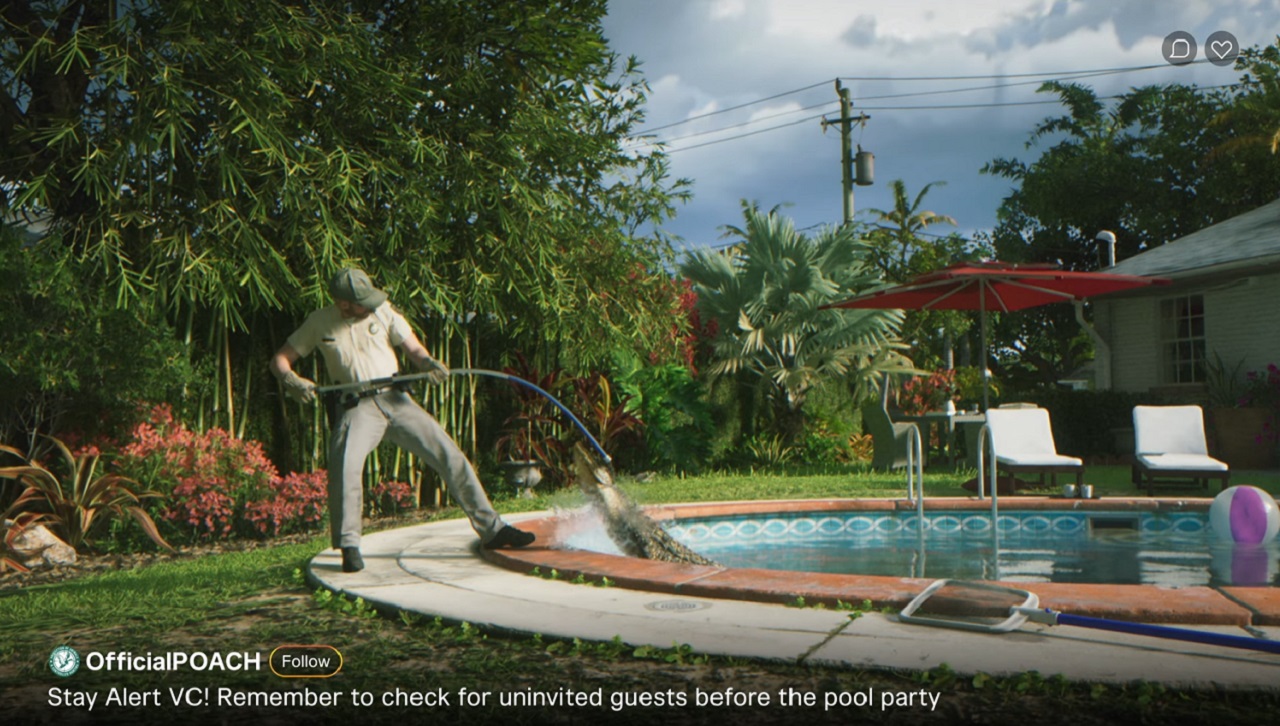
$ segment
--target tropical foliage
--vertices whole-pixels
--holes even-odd
[[[49,437],[61,461],[61,476],[33,459],[20,466],[0,467],[0,478],[16,479],[26,488],[14,506],[21,506],[23,511],[37,514],[73,548],[80,549],[89,544],[96,534],[104,533],[107,522],[128,516],[137,523],[151,540],[168,550],[173,549],[161,535],[155,522],[145,508],[142,500],[159,496],[134,480],[115,474],[100,474],[98,467],[100,455],[94,451],[74,454],[63,441]],[[7,446],[0,446],[0,451],[24,458],[18,450]]]
[[[18,543],[23,534],[28,528],[39,525],[44,516],[40,513],[28,511],[28,506],[33,503],[36,497],[36,491],[26,487],[0,514],[0,574],[12,569],[21,572],[28,572],[29,568],[19,561],[22,557],[18,550]],[[11,452],[15,450],[7,449]]]
[[[646,457],[645,466],[661,470],[696,471],[708,462],[714,425],[708,387],[687,366],[675,364],[641,365],[636,359],[620,364],[618,374],[619,388],[626,396],[626,408],[642,421]]]
[[[923,238],[924,231],[939,224],[953,226],[957,224],[955,218],[919,208],[930,189],[945,182],[935,182],[925,185],[913,200],[909,200],[905,182],[899,179],[889,183],[895,206],[889,210],[872,209],[866,210],[875,218],[877,229],[866,237],[873,250],[872,261],[881,271],[886,280],[901,283],[913,275],[931,271],[948,262],[937,259],[935,246]]]
[[[888,282],[903,283],[915,277],[958,263],[992,256],[992,252],[980,242],[967,240],[956,234],[937,236],[928,231],[940,225],[956,226],[957,222],[953,217],[922,209],[925,197],[932,188],[944,182],[927,183],[912,200],[904,183],[900,178],[890,183],[894,206],[889,210],[867,209],[875,220],[865,239],[871,248],[871,261]],[[912,358],[918,365],[933,364],[948,366],[955,363],[954,348],[957,341],[969,342],[963,337],[975,328],[973,314],[963,311],[905,310],[900,332],[903,340],[911,345]]]
[[[236,438],[259,437],[283,468],[321,467],[322,418],[286,404],[264,363],[306,312],[328,301],[323,284],[340,265],[362,265],[423,332],[427,346],[457,368],[514,348],[529,350],[546,364],[586,371],[621,349],[676,355],[671,322],[680,302],[665,267],[671,253],[657,226],[688,193],[685,181],[669,179],[662,151],[625,148],[642,116],[647,89],[636,63],[613,55],[601,32],[604,0],[536,0],[524,3],[366,0],[337,4],[239,0],[120,3],[83,0],[21,0],[0,7],[0,216],[6,230],[5,271],[25,284],[0,286],[0,308],[18,319],[50,300],[50,318],[68,308],[73,346],[58,335],[41,351],[40,336],[54,325],[1,333],[0,391],[40,392],[39,400],[22,401],[4,433],[55,430],[66,410],[108,391],[136,400],[170,400],[198,428],[219,426]],[[146,369],[166,384],[185,367],[198,372],[162,390],[100,373]],[[91,335],[100,326],[108,343],[142,342],[137,361],[100,354]],[[480,410],[473,388],[448,417],[461,433],[484,428],[454,413]],[[57,290],[38,289],[46,266],[62,271]]]
[[[867,262],[868,250],[849,226],[824,230],[813,238],[797,233],[792,222],[774,211],[762,212],[755,205],[743,202],[745,226],[728,230],[742,240],[725,251],[694,251],[681,266],[681,273],[692,281],[703,316],[716,321],[719,333],[713,344],[715,361],[709,371],[714,377],[744,374],[765,386],[779,431],[792,438],[803,429],[803,407],[809,391],[824,378],[843,378],[856,386],[885,371],[910,369],[909,362],[900,355],[895,335],[902,316],[900,311],[882,310],[822,309],[823,305],[844,299],[881,282]]]
[[[70,427],[90,436],[131,423],[139,400],[180,399],[184,392],[196,399],[204,391],[200,369],[190,361],[189,351],[162,316],[144,310],[115,308],[110,301],[81,289],[83,265],[75,260],[61,259],[50,249],[23,249],[23,238],[12,228],[0,228],[0,360],[0,439],[34,455],[53,451],[48,439],[38,434],[52,431],[65,433]]]

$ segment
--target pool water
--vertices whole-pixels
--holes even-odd
[[[1280,586],[1280,545],[1275,541],[1259,546],[1239,546],[1223,542],[1211,531],[1205,513],[1185,512],[1002,511],[993,529],[989,511],[926,512],[924,528],[915,512],[804,512],[698,519],[681,519],[667,524],[672,534],[692,548],[726,566],[903,577],[977,579],[1036,582],[1143,584],[1171,587],[1235,585],[1240,586]]]

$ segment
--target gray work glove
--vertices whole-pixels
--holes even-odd
[[[427,358],[419,363],[419,366],[426,375],[426,380],[431,384],[440,384],[445,382],[449,376],[449,369],[442,363],[432,357],[428,356]]]
[[[304,404],[309,404],[316,400],[316,384],[312,381],[300,376],[295,371],[289,371],[280,378],[288,396]]]

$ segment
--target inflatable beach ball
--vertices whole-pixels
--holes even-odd
[[[1257,487],[1241,485],[1231,487],[1216,495],[1210,507],[1209,514],[1210,527],[1219,539],[1241,544],[1260,544],[1275,538],[1280,528],[1280,511],[1271,495]]]

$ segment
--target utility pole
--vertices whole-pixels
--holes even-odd
[[[836,123],[823,118],[822,123],[823,128],[839,122],[841,134],[841,157],[843,200],[843,225],[851,224],[854,212],[854,157],[852,149],[852,127],[855,122],[863,126],[870,117],[861,113],[856,117],[851,116],[851,105],[850,90],[842,85],[838,77],[834,84],[840,100],[840,117]],[[864,152],[859,148],[859,166],[856,181],[859,185],[867,185],[872,183],[870,170],[873,157],[869,152]]]

